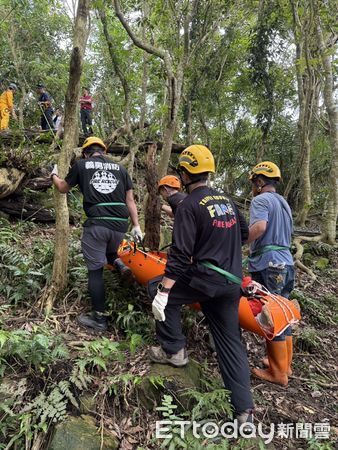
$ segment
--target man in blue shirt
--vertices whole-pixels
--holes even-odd
[[[39,95],[38,102],[40,109],[42,113],[41,118],[41,126],[42,130],[54,129],[53,122],[52,96],[51,98],[50,94],[46,91],[44,84],[37,84],[37,92]]]
[[[252,279],[263,285],[272,293],[278,294],[288,298],[294,286],[294,265],[292,256],[290,251],[293,222],[290,207],[284,198],[276,192],[276,186],[281,177],[280,168],[275,164],[267,160],[256,165],[251,171],[250,178],[252,184],[253,198],[250,208],[249,243],[251,243],[249,262],[249,269]],[[272,340],[267,342],[268,359],[262,362],[269,366],[267,370],[253,369],[253,373],[259,378],[282,385],[288,385],[288,375],[291,375],[291,368],[293,348],[292,343],[291,326],[286,331]]]

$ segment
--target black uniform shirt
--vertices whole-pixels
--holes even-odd
[[[126,204],[126,191],[131,190],[133,186],[129,175],[126,169],[122,166],[109,160],[102,155],[76,161],[64,180],[72,187],[78,184],[83,195],[83,208],[88,218],[83,225],[88,226],[94,224],[103,226],[121,232],[127,232],[128,224],[129,211]],[[110,206],[106,203],[114,203]]]
[[[233,202],[227,195],[205,186],[201,186],[193,190],[182,202],[176,212],[173,233],[173,243],[169,251],[165,274],[167,277],[175,280],[184,275],[206,282],[210,285],[213,283],[222,284],[228,283],[225,277],[214,271],[201,265],[201,261],[207,261],[237,276],[242,278],[242,264],[241,245],[248,236],[248,227],[244,218]]]
[[[186,198],[187,194],[182,192],[178,192],[168,197],[167,200],[168,203],[171,208],[174,215],[176,214],[176,211],[179,204]]]

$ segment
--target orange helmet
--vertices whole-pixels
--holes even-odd
[[[175,176],[171,175],[168,175],[161,178],[158,184],[158,188],[159,190],[161,186],[166,186],[177,189],[181,190],[181,184],[179,178]]]

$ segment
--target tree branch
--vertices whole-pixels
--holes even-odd
[[[171,72],[171,64],[168,53],[164,50],[156,47],[138,37],[131,29],[124,16],[121,10],[119,0],[115,0],[113,1],[116,14],[118,18],[132,40],[135,45],[145,51],[162,59],[164,61],[167,71],[169,67]]]

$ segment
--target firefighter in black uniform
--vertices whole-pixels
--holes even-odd
[[[241,246],[248,236],[248,228],[245,220],[229,197],[207,186],[208,173],[216,171],[213,155],[207,147],[200,145],[192,145],[185,149],[179,157],[179,169],[182,182],[189,195],[185,198],[176,211],[173,234],[173,243],[169,251],[165,274],[157,289],[157,293],[152,303],[152,310],[156,320],[156,332],[160,347],[151,347],[149,355],[153,362],[173,365],[179,368],[187,364],[186,339],[182,333],[180,311],[181,305],[199,302],[208,322],[214,340],[225,388],[231,391],[231,399],[239,424],[252,422],[253,403],[250,388],[250,380],[249,367],[245,348],[241,341],[238,317],[238,309],[240,297],[240,286],[229,280],[242,278],[242,265]],[[229,278],[217,272],[219,267]]]
[[[105,288],[103,278],[103,268],[107,262],[115,266],[124,275],[128,275],[129,270],[117,256],[118,247],[128,228],[128,217],[130,216],[133,227],[130,233],[137,239],[142,240],[142,234],[139,224],[137,210],[133,195],[133,185],[127,170],[122,166],[114,162],[105,156],[107,149],[104,143],[100,138],[93,136],[85,140],[82,147],[82,158],[74,163],[64,180],[59,177],[56,166],[51,175],[53,183],[60,193],[68,193],[72,187],[78,185],[83,195],[83,207],[87,216],[82,237],[82,250],[88,270],[88,288],[92,303],[92,312],[88,314],[81,314],[77,320],[82,326],[99,331],[107,331],[107,320],[105,300]]]

